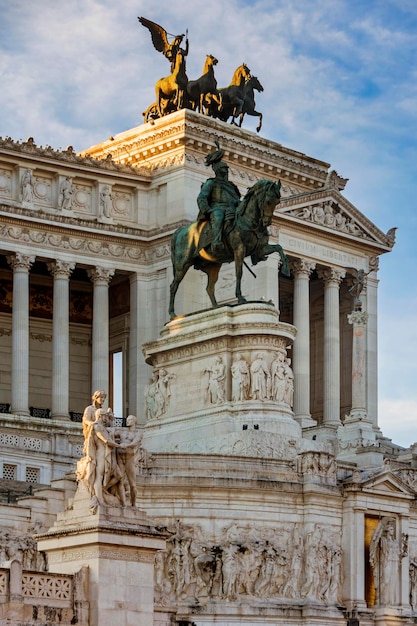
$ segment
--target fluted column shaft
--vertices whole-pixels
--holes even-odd
[[[319,277],[324,280],[324,369],[323,381],[324,383],[323,398],[323,425],[337,426],[340,425],[340,332],[339,309],[339,289],[341,281],[345,275],[344,271],[333,268],[328,268],[319,272]]]
[[[29,415],[29,270],[35,260],[35,256],[29,256],[18,253],[6,257],[13,270],[13,303],[12,326],[12,373],[11,396],[11,413],[22,415]]]
[[[368,314],[367,329],[366,328],[367,344],[367,408],[368,417],[372,422],[374,427],[378,429],[378,345],[377,322],[378,279],[377,277],[378,259],[373,259],[375,268],[367,277],[366,286],[366,310]]]
[[[97,267],[87,272],[94,285],[93,296],[93,317],[92,340],[92,394],[95,390],[102,389],[108,392],[109,382],[109,284],[115,270]]]
[[[300,422],[302,426],[312,425],[310,409],[310,306],[309,283],[310,275],[316,264],[306,259],[297,259],[291,263],[291,267],[294,277],[294,292],[293,321],[294,325],[297,329],[297,335],[293,347],[294,396],[294,417]]]
[[[53,344],[52,367],[52,417],[55,419],[69,419],[69,373],[69,277],[76,264],[57,260],[48,264],[48,269],[52,274],[54,278],[53,299]]]

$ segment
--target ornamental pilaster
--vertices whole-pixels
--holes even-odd
[[[363,419],[367,417],[366,406],[366,326],[368,319],[368,314],[361,311],[355,311],[347,316],[349,324],[353,326],[352,363],[352,405],[349,419]]]

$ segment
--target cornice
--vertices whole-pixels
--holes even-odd
[[[170,238],[176,227],[183,224],[176,224],[167,228],[154,229],[139,236],[137,230],[120,227],[117,232],[104,231],[103,225],[87,223],[88,232],[83,225],[57,224],[16,218],[11,220],[9,215],[4,215],[0,213],[0,230],[1,248],[15,251],[20,246],[29,252],[36,253],[37,258],[48,257],[48,253],[54,258],[69,255],[79,263],[86,263],[91,264],[91,258],[116,265],[123,261],[130,263],[135,262],[145,263],[160,261],[165,261],[170,258]]]
[[[109,237],[129,238],[146,242],[150,242],[161,237],[169,236],[179,227],[190,223],[184,219],[177,222],[147,230],[119,225],[101,223],[95,220],[89,220],[50,213],[44,213],[38,210],[33,210],[4,204],[0,204],[0,222],[10,224],[10,219],[23,227],[28,227],[33,228],[33,223],[45,230],[57,230],[61,227],[67,229],[67,234],[79,235],[81,232],[87,236],[100,238]]]
[[[148,178],[149,174],[146,170],[131,163],[124,163],[112,160],[111,155],[104,158],[95,158],[89,155],[81,155],[76,153],[71,145],[64,150],[59,150],[55,149],[50,146],[37,146],[33,139],[30,138],[24,142],[16,141],[9,137],[4,138],[0,136],[0,151],[6,154],[15,154],[27,158],[38,159],[40,158],[52,160],[69,167],[80,166],[83,168],[105,170],[111,173],[121,173],[132,174]]]

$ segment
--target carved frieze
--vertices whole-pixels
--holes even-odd
[[[198,525],[191,526],[177,522],[171,531],[166,550],[157,553],[155,563],[155,599],[157,604],[165,606],[189,598],[205,604],[209,597],[211,602],[236,601],[266,602],[289,599],[302,599],[324,604],[334,604],[340,601],[343,557],[338,529],[316,525],[308,532],[298,523],[277,524],[272,528],[240,525],[236,523],[218,530],[217,536],[208,534]]]

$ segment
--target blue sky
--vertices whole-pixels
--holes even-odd
[[[384,232],[395,225],[398,229],[394,252],[381,258],[379,300],[379,421],[382,432],[404,447],[417,440],[417,212],[414,189],[417,179],[417,3],[413,0],[264,0],[257,2],[230,0],[226,3],[212,3],[202,0],[151,3],[140,0],[36,0],[0,0],[0,136],[23,140],[32,135],[37,143],[63,149],[70,144],[79,151],[142,122],[142,112],[154,99],[155,80],[167,74],[167,60],[153,48],[149,33],[136,19],[140,15],[159,23],[172,35],[188,31],[190,42],[187,71],[190,80],[201,75],[206,54],[214,54],[219,60],[215,73],[220,87],[228,84],[236,67],[245,61],[266,89],[257,98],[257,108],[264,113],[263,136],[332,164],[340,175],[350,180],[343,194]],[[244,127],[255,131],[257,118],[245,118]]]

